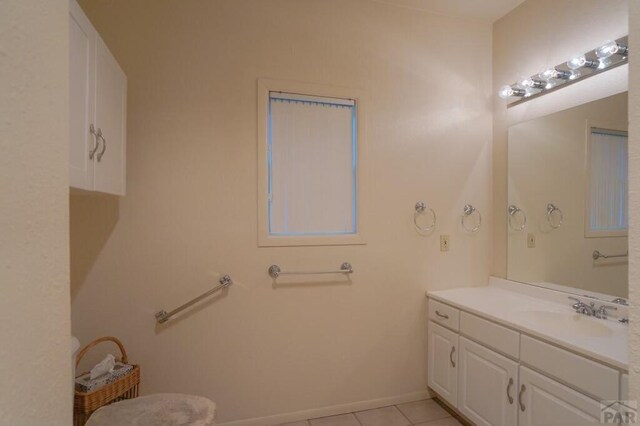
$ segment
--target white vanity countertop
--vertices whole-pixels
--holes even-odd
[[[496,322],[530,335],[550,342],[596,360],[600,361],[623,370],[628,370],[628,328],[614,319],[605,320],[590,318],[583,318],[587,321],[601,321],[605,324],[593,324],[611,329],[612,333],[605,337],[595,337],[570,333],[554,321],[551,313],[548,321],[533,321],[527,318],[526,311],[539,311],[557,313],[574,314],[570,300],[563,304],[519,292],[506,289],[502,286],[491,285],[483,287],[458,288],[449,290],[429,291],[426,296]]]

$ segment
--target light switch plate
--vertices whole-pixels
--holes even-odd
[[[440,238],[440,250],[441,252],[445,252],[449,251],[450,245],[450,240],[448,235],[441,235]]]
[[[536,246],[536,238],[534,233],[528,233],[527,238],[527,247],[530,248],[535,248]]]

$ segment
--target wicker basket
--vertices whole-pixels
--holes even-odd
[[[92,392],[87,393],[75,391],[74,402],[74,426],[84,426],[92,413],[102,406],[107,405],[122,400],[134,398],[138,396],[140,380],[140,367],[137,365],[133,365],[133,371],[114,382],[104,386]],[[128,357],[123,345],[116,337],[102,337],[90,343],[79,352],[76,357],[76,368],[84,355],[93,347],[103,342],[110,341],[114,343],[118,346],[121,353],[120,361],[126,365],[128,362]]]

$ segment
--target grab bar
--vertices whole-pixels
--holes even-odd
[[[312,271],[282,271],[278,265],[271,265],[268,270],[268,274],[274,279],[278,278],[281,275],[300,275],[323,274],[350,274],[354,272],[352,267],[350,263],[345,262],[341,265],[339,270]]]
[[[624,254],[611,255],[607,255],[603,254],[597,250],[595,250],[592,255],[593,260],[597,260],[600,258],[605,258],[603,259],[612,258],[626,257],[628,256],[628,252]]]
[[[155,314],[155,317],[158,323],[161,324],[167,321],[176,314],[200,301],[205,298],[219,291],[232,285],[233,281],[229,275],[225,275],[219,279],[219,285],[203,294],[187,302],[175,309],[167,313],[164,309]]]

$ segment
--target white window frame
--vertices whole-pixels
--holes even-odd
[[[258,164],[258,246],[262,247],[283,246],[313,246],[336,245],[351,245],[366,244],[365,236],[366,226],[364,213],[367,197],[366,185],[367,167],[366,107],[367,103],[366,94],[363,90],[307,83],[267,79],[258,79],[257,109],[258,121],[257,142]],[[357,224],[356,233],[340,235],[317,235],[301,236],[271,235],[269,231],[268,190],[268,116],[269,94],[273,91],[277,91],[305,95],[356,100],[356,147],[357,156],[356,171],[356,216]]]
[[[591,217],[591,212],[590,208],[591,202],[591,145],[592,129],[610,130],[613,132],[624,132],[628,134],[628,127],[626,123],[618,122],[601,122],[589,120],[586,123],[586,136],[585,163],[586,175],[585,186],[586,190],[585,199],[584,234],[585,238],[601,238],[624,237],[628,237],[628,230],[614,230],[594,231],[590,229]]]

